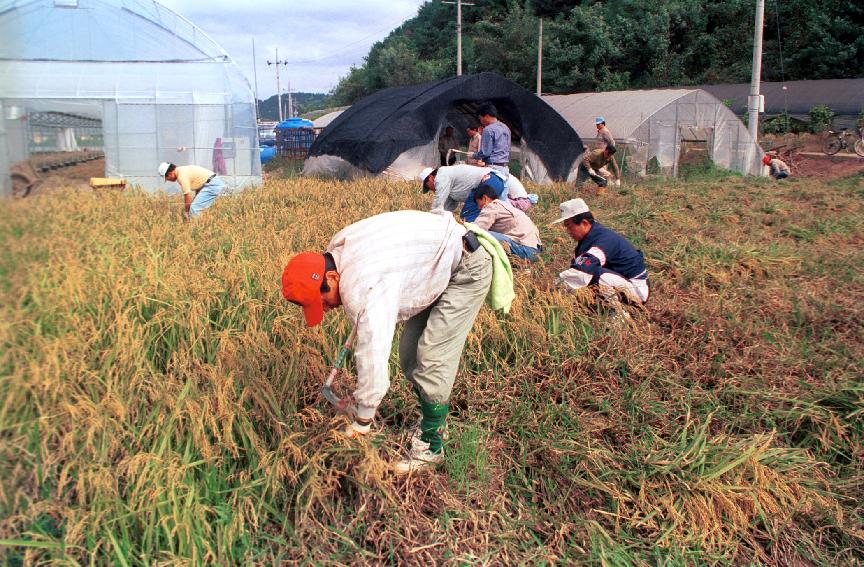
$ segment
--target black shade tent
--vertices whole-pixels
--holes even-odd
[[[452,125],[461,133],[469,125],[478,123],[476,109],[484,102],[493,102],[498,110],[498,118],[511,128],[513,146],[522,142],[545,166],[545,177],[557,180],[566,178],[577,158],[584,150],[581,140],[570,124],[545,102],[535,95],[511,81],[494,73],[484,73],[476,75],[461,76],[413,86],[390,88],[373,94],[357,102],[329,124],[318,137],[310,149],[310,158],[321,156],[336,156],[357,168],[373,174],[380,174],[404,153],[414,148],[435,143],[443,125]],[[436,163],[418,163],[417,167],[438,165]]]

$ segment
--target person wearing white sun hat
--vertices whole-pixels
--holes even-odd
[[[562,223],[566,231],[577,243],[571,262],[570,268],[559,275],[559,282],[570,289],[596,285],[603,296],[614,303],[617,299],[617,293],[622,291],[629,302],[644,305],[650,294],[648,277],[642,252],[636,249],[626,238],[595,221],[593,214],[583,199],[578,198],[560,203],[560,217],[550,224]]]
[[[466,221],[473,222],[481,212],[474,201],[473,191],[486,181],[497,189],[499,199],[507,200],[507,185],[503,177],[496,171],[490,168],[473,166],[465,164],[459,164],[451,166],[443,166],[436,168],[425,168],[417,175],[417,180],[421,182],[421,193],[434,192],[434,197],[430,210],[442,209],[448,211],[454,211],[461,205],[460,218]]]

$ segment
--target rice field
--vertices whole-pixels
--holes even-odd
[[[793,180],[783,183],[723,176],[674,181],[651,181],[587,200],[600,221],[621,231],[645,252],[654,290],[646,311],[634,311],[630,327],[614,324],[588,291],[563,295],[552,282],[567,265],[574,245],[560,228],[548,228],[560,201],[575,196],[565,185],[533,187],[543,200],[532,212],[547,247],[543,262],[516,272],[517,299],[509,316],[482,310],[466,348],[454,391],[445,465],[438,471],[397,479],[388,470],[416,413],[416,401],[391,358],[392,385],[370,439],[355,443],[339,437],[345,418],[333,415],[318,393],[332,357],[350,328],[341,311],[330,313],[321,328],[305,328],[300,310],[281,299],[280,270],[293,252],[323,249],[332,234],[353,221],[388,210],[429,207],[415,185],[368,180],[348,183],[272,178],[261,189],[225,198],[193,224],[180,222],[181,200],[138,193],[63,193],[3,202],[0,211],[0,563],[11,565],[455,564],[718,565],[860,565],[864,560],[864,273],[864,177],[835,180]],[[350,371],[338,387],[350,388]]]

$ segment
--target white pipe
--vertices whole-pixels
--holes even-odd
[[[281,101],[281,97],[280,78],[279,69],[280,61],[278,55],[278,47],[276,50],[276,70],[277,92],[277,96],[278,116],[280,124],[283,120],[283,113]]]
[[[542,58],[543,36],[543,21],[542,16],[539,20],[538,54],[537,73],[537,82],[536,93],[539,98],[542,93]]]
[[[462,76],[462,4],[461,0],[457,0],[457,71],[457,76]]]
[[[760,91],[763,27],[764,9],[764,0],[757,0],[756,5],[754,38],[753,55],[750,95],[748,98],[748,128],[750,133],[754,140],[758,140],[759,124],[759,114],[762,107]]]

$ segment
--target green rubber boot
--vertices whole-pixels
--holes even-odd
[[[433,453],[441,453],[443,446],[443,439],[442,432],[444,428],[449,408],[449,404],[433,404],[426,402],[421,399],[420,404],[421,408],[422,418],[420,427],[421,433],[420,437],[422,441],[429,444],[429,450]]]
[[[449,408],[448,404],[433,404],[425,402],[421,399],[420,403],[422,416],[419,429],[419,435],[412,435],[410,448],[407,455],[395,464],[395,474],[406,474],[436,467],[444,462],[443,441],[442,433]]]

